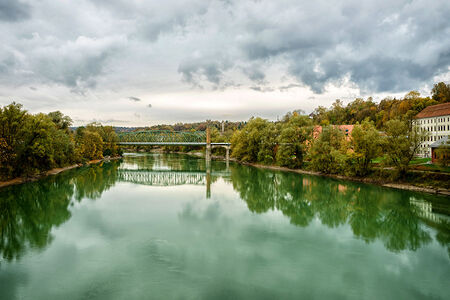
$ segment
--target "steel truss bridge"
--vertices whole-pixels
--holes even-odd
[[[119,145],[148,145],[171,146],[204,146],[208,145],[207,131],[180,131],[158,130],[151,130],[147,131],[127,132],[122,132],[118,134],[119,141],[118,142]],[[223,146],[225,147],[230,146],[230,143],[208,143],[212,146]]]

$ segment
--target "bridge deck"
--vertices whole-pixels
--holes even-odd
[[[208,144],[205,142],[118,142],[119,145],[143,145],[162,146],[205,146]],[[228,143],[211,143],[211,146],[229,146],[232,144]]]

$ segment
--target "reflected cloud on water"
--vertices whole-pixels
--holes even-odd
[[[30,249],[43,249],[52,242],[51,230],[67,221],[71,218],[71,206],[76,202],[99,199],[104,192],[112,188],[117,182],[153,186],[194,185],[204,185],[207,199],[214,191],[214,185],[220,178],[232,186],[251,212],[261,214],[271,211],[280,211],[294,226],[307,227],[315,220],[330,228],[348,225],[355,237],[367,243],[381,241],[386,249],[393,252],[408,250],[415,251],[435,240],[450,253],[450,228],[448,219],[449,207],[445,202],[445,198],[399,190],[388,189],[376,186],[285,172],[277,172],[234,164],[228,166],[223,162],[213,162],[208,169],[204,160],[180,155],[126,155],[122,161],[114,161],[69,171],[37,181],[0,190],[0,257],[7,261],[19,259]],[[197,218],[195,210],[188,203],[179,215],[183,219],[195,224]],[[204,220],[220,213],[220,207],[212,205],[202,218]]]

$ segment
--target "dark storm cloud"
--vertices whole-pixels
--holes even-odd
[[[31,13],[30,5],[14,0],[0,0],[0,21],[11,22],[16,22],[24,20],[29,18]]]
[[[308,87],[316,93],[323,93],[329,84],[340,86],[348,83],[369,92],[395,92],[417,89],[432,82],[435,76],[442,76],[450,73],[450,2],[445,0],[393,0],[388,2],[345,0],[330,1],[268,0],[213,1],[193,0],[138,1],[106,0],[58,2],[47,0],[22,2],[0,0],[0,22],[0,37],[4,47],[0,47],[0,83],[5,86],[32,86],[40,88],[39,84],[62,86],[80,95],[93,90],[150,89],[157,87],[159,83],[153,78],[165,78],[167,85],[178,91],[183,82],[198,88],[224,89],[238,86],[260,91],[287,90],[293,87]],[[286,82],[279,78],[290,78]]]
[[[178,70],[182,75],[183,80],[186,82],[196,86],[202,87],[201,82],[205,80],[217,87],[222,83],[223,79],[223,72],[229,69],[230,64],[227,60],[219,59],[214,60],[214,59],[201,58],[203,59],[191,59],[187,60],[180,64]]]
[[[242,68],[244,74],[251,80],[257,83],[263,83],[266,76],[265,75],[263,71],[262,71],[258,68],[254,66],[252,67]]]
[[[262,61],[280,56],[287,62],[289,73],[318,93],[322,93],[327,82],[339,85],[346,75],[362,89],[379,92],[384,91],[400,91],[415,88],[443,72],[448,72],[450,43],[450,20],[448,16],[450,12],[450,2],[440,1],[431,3],[424,1],[392,1],[387,5],[376,2],[333,2],[333,5],[319,1],[313,4],[299,3],[278,11],[274,11],[275,15],[265,20],[257,15],[246,22],[247,34],[240,47],[250,61]],[[274,23],[271,19],[279,20]]]
[[[34,63],[34,67],[39,73],[44,78],[51,82],[63,84],[71,88],[75,92],[82,92],[86,89],[94,88],[97,83],[97,77],[103,73],[104,67],[110,58],[117,52],[121,42],[120,40],[107,38],[101,39],[94,39],[81,37],[73,42],[69,42],[62,45],[46,49],[45,52],[36,53],[36,60]]]

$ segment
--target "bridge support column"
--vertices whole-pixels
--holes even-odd
[[[205,158],[208,163],[211,159],[211,148],[212,150],[211,143],[211,137],[209,125],[208,126],[206,129],[206,151]]]

